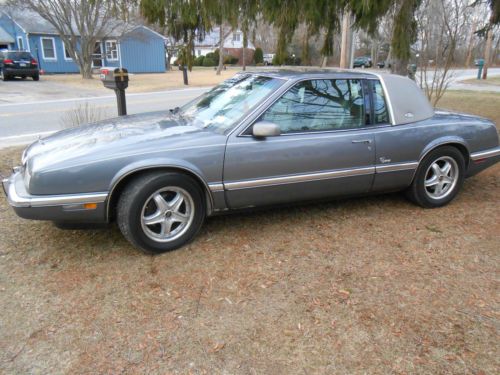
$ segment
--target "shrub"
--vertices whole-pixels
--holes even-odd
[[[203,66],[206,67],[211,67],[216,66],[216,64],[214,60],[207,55],[203,60]]]
[[[226,55],[225,57],[224,55],[224,64],[232,65],[237,63],[238,62],[238,58],[234,56],[230,55]]]
[[[259,47],[258,46],[255,50],[254,57],[254,61],[256,65],[261,64],[263,64],[264,61],[263,56],[263,50]]]
[[[106,109],[84,102],[83,104],[80,104],[65,113],[64,114],[61,119],[61,123],[64,128],[70,128],[97,122],[108,118],[112,117]]]
[[[212,59],[218,64],[219,60],[219,50],[217,49],[213,52],[211,52],[206,55],[206,57],[208,57]]]
[[[197,57],[196,57],[193,62],[193,65],[196,66],[203,66],[204,61],[205,57],[206,56],[201,55]]]

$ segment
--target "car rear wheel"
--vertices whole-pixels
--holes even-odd
[[[36,74],[32,76],[33,81],[39,81],[39,74]]]
[[[454,199],[463,184],[465,176],[465,161],[463,155],[457,148],[450,146],[444,146],[430,152],[423,160],[418,168],[412,184],[407,191],[407,195],[412,201],[421,206],[427,208],[432,208],[444,206]]]
[[[137,247],[148,253],[160,253],[176,249],[190,242],[195,236],[201,227],[205,216],[204,194],[198,183],[189,176],[177,173],[163,173],[153,172],[135,178],[126,186],[119,199],[117,210],[117,223],[125,238]]]
[[[7,81],[10,80],[10,76],[6,74],[3,73],[3,71],[0,71],[0,74],[3,81]]]

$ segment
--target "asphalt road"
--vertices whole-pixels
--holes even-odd
[[[84,96],[73,98],[62,98],[39,100],[44,95],[37,95],[44,93],[28,92],[31,100],[21,102],[15,96],[11,103],[6,102],[9,95],[1,85],[0,92],[2,99],[0,106],[0,147],[28,143],[34,141],[40,136],[44,136],[67,127],[65,123],[69,113],[74,112],[76,108],[81,108],[88,103],[89,107],[98,111],[102,117],[113,117],[117,115],[116,98],[111,90],[104,92],[108,95],[90,96],[86,92]],[[127,94],[127,109],[129,114],[170,109],[185,103],[205,92],[208,88],[193,88],[147,93],[139,93]],[[11,90],[19,90],[19,86],[25,90],[31,82],[30,90],[39,89],[34,82],[8,81]],[[50,91],[50,85],[45,85],[43,89],[48,93],[45,97],[54,97],[55,93]],[[70,95],[66,91],[66,96]]]
[[[0,148],[13,145],[30,143],[40,136],[45,136],[66,127],[65,122],[69,114],[88,103],[91,108],[99,111],[102,117],[114,117],[116,113],[116,99],[112,91],[104,89],[91,91],[70,89],[65,85],[43,80],[37,82],[19,80],[6,82],[0,82]],[[127,94],[127,105],[129,114],[169,109],[180,106],[199,95],[208,89],[199,87],[158,92]],[[500,91],[499,86],[460,83],[459,81],[476,77],[477,69],[455,70],[450,89],[469,90],[477,90]],[[500,68],[490,68],[489,75],[500,75]]]

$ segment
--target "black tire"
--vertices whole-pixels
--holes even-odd
[[[465,177],[465,162],[463,154],[456,148],[452,146],[443,146],[432,151],[423,159],[418,168],[411,186],[406,190],[406,195],[410,200],[424,208],[434,208],[444,206],[453,200],[459,192],[463,184]],[[444,192],[442,197],[431,197],[433,187],[426,188],[425,184],[425,180],[432,176],[433,172],[431,167],[435,162],[440,163],[449,162],[453,169],[457,169],[454,173],[453,183],[449,183],[449,187],[443,188],[448,190]],[[439,181],[439,179],[436,175],[436,180]],[[456,165],[453,165],[453,159]]]
[[[32,76],[33,81],[39,81],[39,74],[36,74]]]
[[[1,77],[3,81],[7,81],[10,80],[10,76],[5,74],[2,72]]]
[[[140,175],[129,182],[120,195],[117,208],[117,223],[124,237],[135,246],[147,253],[157,254],[176,249],[188,243],[195,237],[202,225],[206,214],[206,208],[204,194],[198,183],[192,177],[178,173],[168,172],[153,172]],[[167,187],[179,189],[191,198],[190,205],[193,211],[192,217],[181,232],[180,236],[161,242],[152,238],[143,227],[142,217],[143,211],[148,209],[147,203],[153,201],[152,196],[158,193],[158,191]],[[187,213],[187,202],[184,207]],[[156,207],[156,211],[160,208]]]

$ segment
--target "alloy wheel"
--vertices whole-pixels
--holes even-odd
[[[459,178],[459,170],[457,162],[452,157],[444,156],[437,159],[431,164],[427,170],[424,183],[426,194],[432,199],[443,199],[451,193],[455,187]]]
[[[170,242],[182,236],[189,228],[195,216],[194,202],[190,194],[185,190],[179,187],[167,187],[159,190],[154,193],[146,200],[141,212],[141,225],[144,232],[149,239],[159,242]]]

